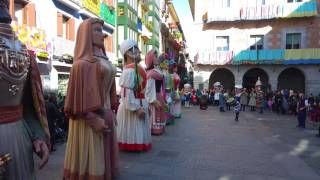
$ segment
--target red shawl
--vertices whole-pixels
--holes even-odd
[[[145,70],[139,65],[137,65],[138,71],[138,75],[139,81],[137,85],[137,87],[135,91],[136,91],[135,93],[137,98],[144,98],[144,94],[143,91],[145,89],[147,81],[147,75]],[[125,66],[127,68],[131,68],[135,69],[135,65],[136,64],[132,63]]]

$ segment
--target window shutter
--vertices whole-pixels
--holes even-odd
[[[25,26],[27,23],[27,11],[28,7],[26,5],[23,9],[23,20],[22,22]]]
[[[26,17],[27,19],[27,23],[25,23],[29,26],[35,27],[36,25],[36,13],[35,4],[31,3],[30,3],[26,6],[27,10],[26,8],[27,12],[26,10],[27,17]]]
[[[62,14],[58,12],[57,15],[57,36],[62,37],[63,35],[63,15]]]
[[[109,52],[113,52],[113,36],[109,36],[108,39],[109,41],[108,46],[109,44],[108,50],[109,48]]]
[[[111,36],[107,36],[105,39],[105,43],[104,41],[105,46],[105,50],[108,52],[113,52],[113,37]]]
[[[69,33],[68,37],[70,38],[68,39],[74,41],[75,39],[75,20],[71,18],[68,20],[68,21],[69,32],[68,30]]]

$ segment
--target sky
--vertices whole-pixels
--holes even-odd
[[[192,57],[199,47],[199,36],[201,36],[202,32],[202,25],[196,24],[193,20],[188,0],[173,0],[173,4],[177,13],[186,39],[187,45],[187,51],[190,53],[191,57]]]

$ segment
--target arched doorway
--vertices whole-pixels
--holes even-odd
[[[305,77],[303,73],[299,69],[293,68],[288,68],[284,70],[283,70],[278,77],[278,90],[286,89],[291,90],[302,92],[305,92]]]
[[[209,88],[213,88],[213,84],[216,82],[221,82],[225,89],[233,89],[235,84],[235,78],[232,72],[229,70],[225,68],[219,68],[215,70],[214,70],[210,76],[209,83]]]
[[[248,89],[254,88],[256,83],[258,79],[259,76],[262,83],[262,88],[263,90],[267,90],[270,87],[269,82],[269,78],[267,74],[263,69],[259,68],[254,68],[249,70],[244,74],[242,83],[243,87],[247,88]]]

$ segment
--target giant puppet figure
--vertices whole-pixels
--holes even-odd
[[[259,76],[258,79],[255,85],[255,89],[257,94],[256,101],[256,105],[257,109],[261,110],[258,112],[262,114],[263,113],[264,103],[264,93],[261,88],[262,84]]]
[[[166,105],[163,94],[163,85],[164,77],[162,71],[159,66],[160,65],[160,61],[157,55],[156,51],[152,50],[147,53],[145,61],[147,73],[147,78],[146,93],[145,91],[146,97],[147,102],[148,100],[150,112],[150,117],[152,124],[151,130],[153,135],[160,135],[164,133],[165,131],[165,114],[163,111],[166,106]],[[159,57],[163,59],[163,55]]]
[[[174,88],[173,69],[176,64],[176,62],[172,59],[168,61],[168,67],[164,74],[165,80],[165,90],[166,100],[169,110],[166,114],[166,118],[167,124],[173,125],[174,123],[175,125],[174,108],[174,98],[175,100]]]
[[[181,102],[179,90],[180,82],[181,81],[180,77],[177,73],[178,67],[177,69],[177,65],[175,65],[172,67],[173,75],[172,73],[174,84],[174,97],[173,110],[173,114],[175,118],[181,118]]]
[[[46,115],[41,82],[40,75],[37,64],[33,55],[29,54],[26,48],[16,37],[10,26],[11,20],[10,16],[8,12],[9,4],[9,0],[0,0],[0,179],[11,180],[18,180],[35,179],[35,173],[33,157],[33,152],[35,152],[42,158],[38,167],[42,168],[48,160],[49,154],[47,143],[50,137],[48,127]],[[11,162],[7,162],[10,158]]]
[[[127,151],[147,151],[151,150],[152,146],[151,141],[151,122],[149,118],[148,104],[145,97],[145,93],[147,81],[147,75],[145,70],[138,64],[141,60],[141,53],[139,49],[136,41],[132,40],[125,40],[120,47],[120,51],[124,59],[124,68],[119,81],[119,84],[121,88],[121,97],[120,104],[117,115],[118,125],[118,142],[120,150]]]
[[[68,141],[66,147],[64,166],[64,179],[69,180],[87,179],[94,180],[101,179],[106,180],[110,180],[118,175],[118,154],[115,125],[116,121],[112,108],[116,102],[115,76],[116,71],[112,64],[108,59],[105,53],[104,41],[105,35],[102,31],[103,21],[96,18],[89,18],[81,23],[77,32],[77,38],[74,53],[74,62],[71,69],[67,94],[64,107],[65,114],[70,118],[69,123]]]

